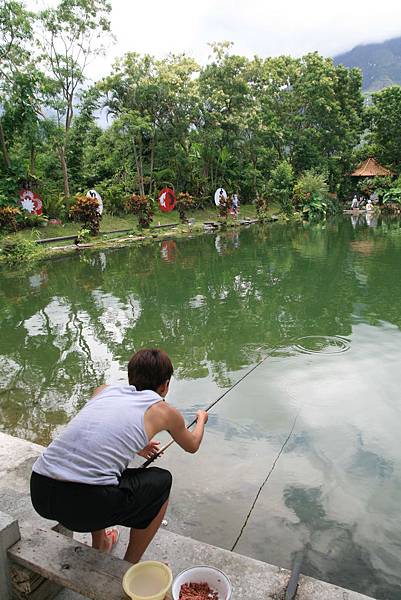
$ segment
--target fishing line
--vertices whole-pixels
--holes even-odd
[[[270,355],[266,355],[266,356],[250,369],[239,379],[229,388],[208,406],[205,410],[205,412],[208,412],[221,400],[238,385],[249,375],[257,368],[268,359]],[[175,442],[172,438],[168,443],[158,450],[157,454],[156,454],[141,465],[141,468],[145,468],[148,466],[162,454]],[[186,427],[189,429],[197,422],[197,417]],[[274,351],[275,349],[271,350]]]
[[[271,467],[266,477],[259,488],[257,493],[252,504],[243,524],[239,533],[231,549],[232,552],[237,545],[247,525],[254,508],[265,485],[269,479],[280,457],[283,452],[285,447],[290,439],[294,430],[297,420],[301,411],[301,408],[296,415],[294,419],[290,430],[286,438],[273,462]]]
[[[237,537],[230,551],[234,551],[246,527],[257,502],[261,493],[263,489],[270,477],[279,459],[291,437],[300,414],[305,405],[305,401],[299,409],[293,421],[289,432],[276,457],[273,462],[271,467],[266,477],[259,488],[254,500]],[[289,397],[296,401],[296,399],[293,394],[289,391],[288,386],[285,386],[285,389]],[[307,406],[311,403],[306,403]]]

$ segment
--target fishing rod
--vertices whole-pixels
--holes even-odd
[[[249,375],[264,362],[265,362],[270,355],[267,355],[262,359],[255,365],[249,370],[229,388],[208,406],[205,410],[205,412],[209,412],[216,404],[230,392]],[[145,468],[148,466],[162,454],[174,443],[174,439],[172,439],[158,450],[157,454],[147,460],[142,464],[141,468]],[[189,429],[197,422],[197,417],[186,427]]]

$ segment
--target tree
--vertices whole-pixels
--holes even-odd
[[[119,127],[121,134],[127,138],[127,153],[132,155],[136,173],[136,183],[140,194],[152,194],[155,180],[171,179],[171,169],[177,176],[184,171],[183,184],[189,176],[187,164],[190,156],[190,129],[196,119],[197,107],[196,83],[192,80],[199,67],[195,62],[184,55],[170,56],[162,60],[157,60],[149,55],[141,56],[135,53],[129,53],[121,60],[116,62],[111,75],[99,83],[99,88],[106,97],[104,103],[110,114],[116,117],[115,125]]]
[[[400,137],[401,123],[401,86],[392,86],[372,95],[372,104],[368,113],[371,133],[370,140],[373,143],[376,150],[377,157],[385,164],[395,168],[399,173],[401,162],[401,141]]]
[[[332,187],[350,166],[351,150],[359,141],[363,124],[363,98],[361,92],[361,73],[356,69],[347,69],[342,66],[336,67],[331,59],[324,58],[313,52],[297,60],[297,65],[288,89],[292,97],[291,106],[291,123],[289,135],[289,157],[297,174],[313,167],[328,173]]]
[[[39,40],[41,51],[41,58],[45,69],[50,73],[49,91],[49,104],[56,116],[57,134],[54,141],[58,154],[63,174],[64,192],[65,197],[70,196],[70,187],[66,154],[69,135],[76,109],[75,102],[77,92],[84,83],[86,76],[85,71],[90,59],[104,52],[104,46],[101,40],[101,35],[110,33],[110,23],[109,16],[111,8],[110,2],[103,0],[61,0],[57,7],[44,10],[39,14],[42,25],[42,34]]]
[[[364,126],[364,112],[360,71],[339,66],[315,53],[299,58],[285,56],[263,59],[255,56],[252,60],[232,53],[230,42],[211,44],[212,55],[207,65],[201,68],[192,58],[185,55],[169,55],[162,59],[130,52],[116,62],[110,74],[91,87],[86,81],[86,70],[89,60],[103,51],[103,42],[110,34],[110,4],[95,0],[57,0],[57,5],[34,15],[27,12],[18,0],[0,0],[0,173],[0,192],[16,187],[16,183],[23,174],[37,174],[42,192],[52,197],[54,206],[62,204],[61,189],[66,197],[88,185],[98,187],[106,201],[107,210],[123,211],[126,196],[134,191],[142,195],[154,196],[156,190],[167,184],[196,198],[197,204],[207,202],[216,188],[222,184],[231,192],[239,193],[244,201],[276,196],[290,209],[285,190],[291,187],[291,178],[311,168],[325,175],[330,190],[339,192],[354,159]],[[371,146],[388,148],[379,116],[374,118],[373,106]],[[100,128],[93,115],[100,106],[107,111],[111,119],[107,128]],[[36,18],[43,29],[33,27]]]
[[[199,91],[201,106],[201,114],[197,129],[195,130],[200,147],[201,173],[206,180],[207,187],[205,192],[209,194],[224,182],[231,187],[238,187],[239,173],[244,166],[241,162],[242,149],[251,124],[247,119],[248,112],[252,104],[251,90],[249,84],[249,61],[244,57],[228,54],[231,47],[230,41],[217,44],[210,44],[213,52],[212,61],[201,72],[199,78]]]
[[[0,6],[0,108],[2,105],[4,113],[4,104],[7,100],[10,94],[10,89],[15,88],[15,78],[20,74],[28,59],[28,53],[25,46],[26,42],[32,37],[32,13],[27,12],[22,3],[16,0],[2,0]],[[7,169],[11,169],[11,162],[7,145],[3,124],[3,116],[0,112],[0,145],[4,163]]]
[[[92,187],[96,181],[92,181],[90,163],[88,165],[85,160],[86,150],[91,148],[102,134],[102,130],[96,122],[93,115],[98,106],[98,89],[94,86],[79,93],[79,112],[73,120],[71,128],[68,136],[66,148],[66,156],[68,167],[69,179],[71,186],[74,190],[82,191],[82,188],[88,186]]]

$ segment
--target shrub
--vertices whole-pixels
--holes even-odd
[[[19,228],[24,228],[45,227],[48,225],[48,220],[47,216],[41,215],[30,214],[23,210],[22,214],[17,218],[18,222]]]
[[[22,217],[22,213],[20,209],[16,207],[6,206],[2,206],[4,207],[0,207],[0,229],[3,229],[11,231],[16,231],[19,226],[19,218]]]
[[[289,162],[284,160],[278,164],[276,168],[272,171],[270,179],[267,185],[267,193],[268,199],[274,202],[277,202],[281,208],[286,213],[292,213],[292,203],[293,189],[294,175],[292,167]]]
[[[340,209],[335,195],[329,193],[329,189],[325,175],[318,173],[313,170],[309,170],[301,175],[294,187],[294,195],[293,199],[296,206],[300,210],[304,217],[308,219],[325,218],[328,213],[334,213]]]
[[[220,198],[219,206],[217,207],[220,218],[227,220],[229,211],[231,207],[231,198],[228,196],[226,199],[223,195]]]
[[[68,207],[68,203],[65,198],[63,194],[52,193],[47,196],[43,202],[44,206],[43,207],[44,211],[49,219],[57,219],[64,220],[68,215],[69,210]]]
[[[392,188],[392,189],[385,193],[383,199],[383,204],[392,204],[390,203],[401,205],[401,188]]]
[[[326,202],[322,200],[320,196],[316,194],[308,197],[305,201],[301,208],[302,213],[305,218],[308,219],[325,218],[327,214],[328,206]]]
[[[124,215],[126,212],[126,204],[127,190],[124,184],[110,180],[96,186],[96,188],[102,197],[105,211],[109,214],[116,216]]]
[[[309,170],[300,176],[294,187],[294,202],[302,207],[314,199],[314,201],[326,202],[328,198],[329,190],[326,178],[323,174],[316,173],[314,170]]]
[[[44,249],[31,239],[27,239],[16,236],[11,237],[7,237],[3,239],[0,250],[1,250],[0,255],[8,265],[16,265],[41,259],[44,253]]]
[[[391,182],[386,191],[382,194],[382,198],[383,204],[387,205],[387,208],[391,204],[397,205],[397,206],[401,204],[401,175],[396,180]],[[377,194],[377,189],[376,192]]]
[[[98,235],[100,227],[101,217],[98,211],[99,204],[95,198],[87,198],[86,196],[76,195],[76,202],[71,207],[69,212],[71,218],[75,221],[81,222],[84,224],[84,228],[90,230],[92,235]]]
[[[267,210],[268,206],[267,200],[263,197],[258,195],[254,202],[255,207],[256,209],[256,213],[257,217],[262,219],[266,217]]]
[[[194,207],[195,202],[193,198],[188,192],[182,192],[177,195],[176,205],[179,215],[181,222],[183,223],[187,222],[186,211]]]
[[[139,195],[134,193],[126,201],[126,211],[135,214],[138,218],[138,224],[140,228],[149,228],[154,216],[153,200],[147,196],[143,195]]]
[[[76,242],[79,243],[84,243],[90,241],[91,233],[90,229],[82,228],[78,231],[76,238]]]

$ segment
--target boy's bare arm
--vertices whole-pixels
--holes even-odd
[[[168,426],[168,431],[175,441],[177,443],[187,452],[194,453],[199,449],[203,437],[205,425],[208,419],[208,413],[202,410],[197,411],[197,421],[193,430],[189,431],[186,427],[184,419],[181,413],[172,407],[169,407]]]

